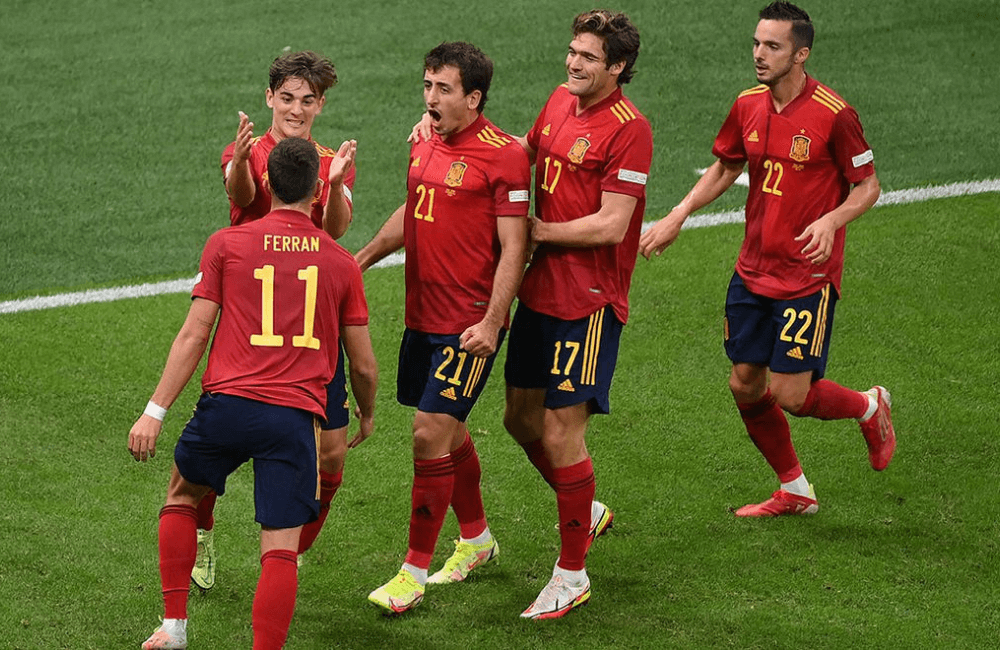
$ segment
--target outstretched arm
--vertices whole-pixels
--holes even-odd
[[[694,186],[681,202],[670,211],[667,215],[641,235],[639,245],[639,253],[649,259],[652,254],[659,256],[665,249],[675,241],[685,220],[695,211],[707,205],[723,194],[735,181],[742,172],[745,163],[728,163],[718,159]]]
[[[393,212],[393,213],[380,229],[374,238],[357,253],[355,257],[363,272],[385,257],[403,247],[404,243],[404,225],[405,203]]]
[[[160,380],[149,401],[165,410],[172,405],[194,373],[206,348],[220,308],[218,304],[205,299],[195,297],[187,317],[173,343]],[[145,461],[155,455],[155,442],[161,431],[162,420],[144,412],[131,428],[128,440],[129,451],[137,461]]]

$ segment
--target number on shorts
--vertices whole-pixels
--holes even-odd
[[[435,372],[435,377],[440,380],[459,387],[461,384],[459,377],[464,367],[468,354],[466,351],[459,351],[456,356],[455,350],[451,346],[447,346],[442,349],[446,359],[440,364]],[[458,356],[457,367],[451,377],[447,377],[443,372]]]
[[[579,352],[580,347],[580,343],[576,341],[557,341],[555,344],[555,350],[553,366],[550,372],[555,375],[569,375],[576,358]],[[560,357],[564,347],[569,352],[569,356],[562,371],[559,370]]]
[[[783,316],[788,320],[780,333],[780,340],[787,342],[792,342],[802,345],[806,345],[810,342],[802,336],[812,323],[813,317],[812,313],[806,310],[798,312],[794,308],[789,308],[784,311]],[[796,321],[801,319],[803,323],[793,338],[789,333]]]

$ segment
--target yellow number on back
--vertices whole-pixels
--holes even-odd
[[[254,269],[254,278],[262,282],[261,293],[261,333],[250,335],[250,345],[260,347],[279,347],[283,345],[284,337],[274,333],[274,277],[275,269],[273,265],[264,265],[263,267]],[[303,269],[298,270],[297,277],[305,282],[303,335],[292,336],[292,346],[319,350],[321,346],[320,340],[314,336],[314,324],[318,283],[318,266],[312,265]]]

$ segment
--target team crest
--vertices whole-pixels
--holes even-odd
[[[809,149],[811,141],[808,137],[801,135],[797,135],[792,138],[792,143],[789,157],[796,162],[804,162],[809,160]]]
[[[458,187],[462,185],[464,174],[468,166],[465,162],[453,162],[443,182],[450,187]]]
[[[576,141],[568,153],[567,156],[570,162],[578,164],[582,163],[583,159],[591,144],[586,138],[580,137]]]

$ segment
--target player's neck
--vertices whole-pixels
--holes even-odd
[[[268,131],[272,139],[277,143],[282,141],[286,136],[281,135],[277,129],[276,130],[273,124]],[[311,136],[311,131],[300,137],[309,141],[312,141]]]
[[[576,114],[578,115],[609,97],[619,88],[616,82],[590,95],[581,95],[577,97],[578,101],[576,110]]]
[[[804,89],[807,82],[807,76],[803,68],[793,68],[790,72],[783,77],[775,84],[770,87],[771,98],[775,109],[779,113],[793,101]]]
[[[284,210],[295,211],[301,213],[307,217],[311,218],[312,200],[312,195],[309,195],[309,199],[292,204],[287,204],[272,196],[271,211]]]
[[[467,113],[458,126],[454,129],[445,134],[440,134],[441,141],[445,141],[450,137],[456,136],[461,133],[474,123],[478,119],[481,114],[477,111]]]

